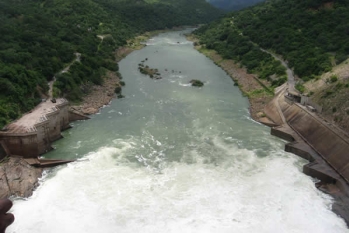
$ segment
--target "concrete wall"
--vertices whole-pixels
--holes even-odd
[[[318,179],[322,182],[333,184],[339,184],[341,183],[340,180],[334,173],[330,171],[326,171],[326,167],[316,162],[312,162],[303,166],[303,170],[304,174],[314,177]]]
[[[275,127],[271,128],[271,135],[278,137],[287,141],[292,142],[294,141],[294,139],[291,133],[288,132],[283,128],[279,126],[280,127]]]
[[[281,126],[283,123],[283,122],[277,107],[278,106],[277,102],[277,98],[273,98],[265,107],[264,109],[264,113],[277,125]]]
[[[86,116],[76,112],[70,111],[69,112],[69,118],[71,122],[73,121],[82,120],[86,120],[90,118]]]
[[[31,133],[19,135],[14,134],[2,135],[0,136],[10,155],[20,155],[26,158],[34,157],[38,155],[39,153],[38,147],[37,136],[35,132]]]
[[[311,154],[306,147],[309,147],[306,145],[303,144],[305,143],[293,142],[285,145],[285,151],[288,152],[292,153],[307,160],[311,162],[315,161],[314,157]]]
[[[57,110],[46,115],[47,121],[40,123],[35,125],[37,129],[38,144],[39,150],[39,154],[45,153],[53,149],[51,143],[61,138],[62,138],[61,131],[66,129],[70,127],[69,123],[71,121],[69,113],[69,102],[66,101],[61,104],[56,105]]]
[[[25,158],[33,158],[52,150],[51,143],[56,140],[62,138],[61,131],[70,128],[69,122],[76,120],[87,119],[89,118],[82,115],[70,114],[69,111],[69,101],[64,102],[56,105],[56,110],[50,113],[46,114],[45,118],[42,122],[35,124],[36,131],[29,133],[13,134],[6,132],[0,132],[0,139],[8,149],[9,153],[12,155],[17,155],[22,156]]]
[[[300,105],[296,104],[290,105],[284,103],[281,107],[287,122],[290,126],[294,130],[322,157],[345,179],[349,182],[349,144],[347,139],[334,130],[332,130],[330,125],[326,125],[321,121],[318,120],[315,116],[308,112],[303,109]]]
[[[51,150],[52,148],[50,142],[51,142],[49,136],[49,121],[47,120],[35,125],[37,126],[36,127],[37,131],[36,130],[37,140],[38,154],[37,156]],[[17,155],[19,155],[18,153]]]
[[[302,95],[301,104],[305,106],[305,105],[309,105],[316,109],[316,111],[320,113],[322,112],[322,108],[321,106],[317,104],[312,101],[311,100],[309,97],[303,96]]]
[[[0,141],[0,160],[4,159],[7,155],[8,156],[7,148],[6,147],[4,142]]]
[[[59,113],[60,127],[61,131],[65,130],[66,129],[70,128],[70,127],[69,123],[73,121],[69,116],[69,102],[67,101],[63,103],[56,106],[60,109]]]
[[[61,133],[61,127],[60,110],[53,112],[46,115],[46,116],[48,120],[48,135],[45,136],[47,136],[49,141],[52,142],[61,138],[62,138]]]

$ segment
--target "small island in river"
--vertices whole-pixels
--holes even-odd
[[[190,81],[191,85],[196,87],[200,87],[204,86],[204,83],[202,81],[195,79],[194,79]]]
[[[152,68],[151,69],[148,65],[144,65],[144,60],[142,62],[138,64],[138,69],[142,74],[147,75],[151,78],[154,79],[161,79],[163,78],[159,75],[161,75],[158,71],[158,69]],[[147,59],[147,58],[145,59],[146,61]]]

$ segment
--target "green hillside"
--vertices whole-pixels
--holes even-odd
[[[247,43],[251,41],[266,49],[272,50],[276,53],[281,55],[288,61],[290,66],[294,68],[295,73],[304,80],[308,80],[314,78],[318,75],[330,70],[333,65],[345,60],[349,53],[349,1],[345,0],[338,1],[314,0],[271,0],[257,6],[238,12],[231,13],[227,15],[222,19],[214,23],[200,29],[197,33],[207,46],[223,52],[222,46],[227,47],[226,53],[236,53],[235,49],[244,50],[240,52],[243,54],[249,53],[251,49],[248,46],[243,49],[239,46],[234,46],[235,40],[244,41],[238,43]],[[240,35],[238,40],[236,33]]]
[[[36,1],[32,0],[18,1],[5,0],[0,2],[0,89],[0,127],[32,108],[40,102],[40,93],[45,93],[48,89],[47,82],[53,79],[56,73],[75,59],[75,52],[81,53],[81,63],[74,63],[71,67],[69,72],[56,76],[57,80],[54,89],[55,93],[72,100],[79,100],[84,93],[81,85],[87,83],[101,84],[103,82],[102,75],[108,70],[117,71],[118,67],[114,60],[113,51],[126,44],[126,40],[146,31],[168,28],[183,25],[191,25],[208,22],[218,17],[221,13],[203,0],[144,0],[42,0]],[[96,35],[109,35],[102,40]]]
[[[261,52],[260,48],[266,49],[282,56],[298,77],[296,88],[311,97],[313,101],[323,106],[323,114],[329,121],[333,121],[343,128],[349,131],[349,100],[349,81],[348,77],[349,63],[347,59],[349,54],[349,0],[332,1],[326,0],[270,0],[256,6],[237,12],[230,13],[216,21],[199,29],[195,33],[200,40],[202,47],[215,50],[227,59],[233,59],[247,68],[249,72],[257,74],[259,78],[269,80],[271,86],[281,84],[284,80],[279,74],[279,69],[269,55]]]

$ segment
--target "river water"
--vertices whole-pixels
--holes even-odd
[[[186,40],[182,32],[165,33],[150,39],[144,49],[132,53],[119,63],[126,85],[123,89],[124,99],[115,100],[86,122],[74,122],[72,129],[64,132],[65,139],[57,141],[54,145],[56,149],[44,156],[51,158],[78,159],[74,163],[56,168],[46,173],[34,195],[26,200],[15,200],[13,210],[17,220],[8,232],[24,233],[29,232],[42,233],[149,232],[201,232],[348,232],[344,221],[331,211],[332,199],[315,188],[313,180],[301,172],[306,161],[283,151],[285,142],[270,135],[270,129],[253,121],[248,112],[248,101],[225,73],[211,61],[193,48],[192,43]],[[138,72],[138,64],[147,58],[145,65],[158,69],[163,79],[154,81]],[[201,88],[191,87],[188,83],[192,79],[201,79],[206,85]]]

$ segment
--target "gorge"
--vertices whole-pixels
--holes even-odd
[[[184,36],[188,31],[163,33],[149,40],[146,47],[129,55],[119,63],[120,71],[127,84],[123,89],[124,99],[111,102],[89,120],[74,123],[73,128],[64,132],[65,139],[54,143],[55,150],[45,155],[45,158],[76,159],[76,162],[53,169],[46,173],[34,195],[26,200],[16,199],[13,211],[17,220],[8,232],[156,232],[160,229],[169,232],[291,232],[348,232],[345,222],[331,211],[332,198],[316,189],[314,185],[316,181],[302,173],[302,167],[306,161],[283,150],[285,142],[270,135],[270,129],[252,120],[248,110],[248,101],[225,72],[202,54],[198,53]],[[157,67],[163,78],[158,80],[150,79],[138,71],[138,64],[146,58],[149,67]],[[201,88],[193,88],[188,82],[193,79],[201,79],[206,85]]]

